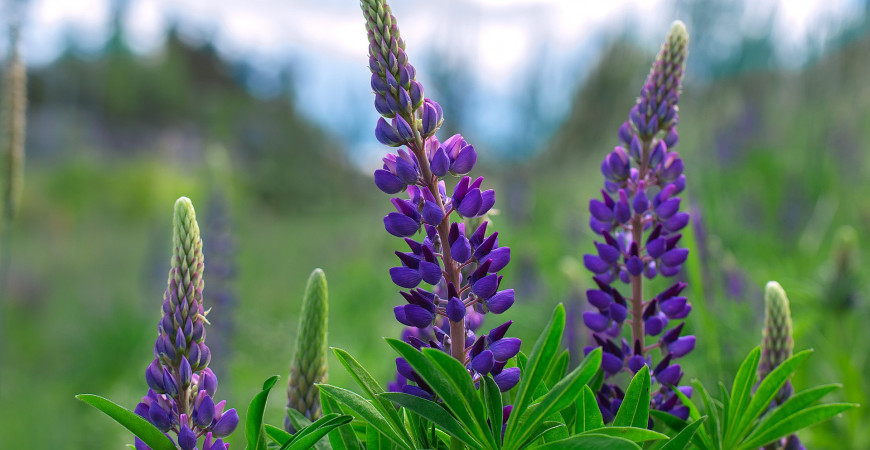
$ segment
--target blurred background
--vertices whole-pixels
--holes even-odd
[[[72,396],[81,392],[99,393],[132,408],[147,389],[143,375],[151,355],[169,265],[172,204],[178,196],[189,195],[197,208],[206,259],[206,302],[213,308],[208,340],[220,383],[218,395],[242,413],[267,376],[281,373],[284,386],[305,282],[313,267],[326,270],[330,291],[329,344],[349,350],[384,384],[394,375],[393,354],[380,338],[401,332],[390,309],[401,301],[387,273],[401,242],[384,232],[381,219],[390,209],[388,198],[375,188],[370,174],[386,151],[373,137],[376,115],[369,86],[364,23],[356,1],[104,0],[9,0],[0,7],[0,30],[20,22],[21,53],[28,66],[27,160],[20,211],[5,239],[0,326],[0,448],[118,448],[131,441],[130,434]],[[797,389],[821,383],[843,383],[837,398],[864,404],[870,391],[868,269],[862,262],[870,233],[870,1],[692,0],[561,2],[554,0],[457,0],[433,2],[392,1],[418,79],[446,111],[442,139],[460,130],[482,155],[478,170],[497,191],[495,227],[514,252],[504,282],[517,290],[513,332],[529,341],[540,331],[555,304],[565,302],[574,321],[566,345],[581,351],[588,339],[579,319],[591,279],[578,260],[593,247],[586,206],[603,184],[598,165],[612,146],[672,20],[684,20],[692,38],[682,101],[679,150],[685,161],[695,244],[685,269],[695,309],[687,325],[698,338],[698,349],[682,362],[685,373],[713,389],[720,380],[729,385],[738,363],[761,339],[764,282],[778,279],[791,297],[797,349],[816,349],[793,383]],[[870,413],[864,407],[800,435],[809,448],[870,448]],[[277,425],[282,418],[282,389],[275,389],[266,420]],[[330,358],[330,382],[356,388],[335,359]],[[0,48],[8,59],[10,34],[1,32]]]

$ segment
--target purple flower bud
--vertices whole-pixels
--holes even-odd
[[[229,436],[235,429],[239,422],[239,417],[234,407],[231,409],[223,413],[218,421],[211,429],[211,431],[214,436],[223,437]]]
[[[179,378],[178,383],[182,389],[187,389],[190,385],[192,377],[192,370],[191,366],[186,358],[181,358],[181,362],[179,368]]]
[[[421,261],[419,264],[419,273],[423,281],[429,284],[433,285],[437,285],[442,278],[442,271],[440,266],[437,262],[433,263],[434,262]]]
[[[682,174],[684,167],[683,160],[674,152],[670,152],[665,158],[662,164],[662,170],[659,176],[666,182],[670,182],[675,180]]]
[[[633,200],[633,205],[634,211],[638,214],[644,214],[649,208],[649,200],[644,189],[639,189],[636,194]]]
[[[655,207],[655,211],[660,219],[669,219],[679,210],[681,198],[677,197],[673,197],[666,200],[662,201],[659,205]]]
[[[630,144],[630,151],[631,157],[637,161],[640,161],[642,156],[642,146],[639,139],[636,135],[631,138]]]
[[[506,392],[515,386],[520,381],[520,368],[515,367],[505,369],[498,374],[494,376],[494,380],[501,392]]]
[[[676,267],[684,263],[688,256],[689,250],[685,248],[675,248],[664,253],[661,257],[661,261],[664,265],[672,267]]]
[[[601,310],[608,308],[612,301],[612,296],[600,290],[587,290],[586,293],[588,302],[593,306]]]
[[[455,208],[458,213],[464,217],[475,217],[482,204],[482,199],[480,189],[470,189]]]
[[[399,322],[405,325],[420,328],[425,328],[431,325],[434,319],[432,312],[418,305],[412,304],[408,304],[394,307],[394,315]]]
[[[215,405],[211,396],[207,394],[202,396],[202,400],[195,407],[192,416],[194,423],[198,428],[203,429],[207,428],[213,420],[215,415]]]
[[[690,336],[679,337],[676,341],[668,345],[668,351],[676,358],[681,357],[687,354],[693,350],[695,346],[696,340],[695,336],[690,335]]]
[[[442,209],[438,205],[431,201],[426,200],[424,203],[422,211],[422,217],[425,223],[436,226],[442,221],[444,217],[444,213]]]
[[[199,380],[199,389],[204,390],[211,396],[215,395],[218,383],[217,378],[214,374],[211,369],[205,368],[200,375]]]
[[[633,373],[637,373],[644,365],[648,365],[647,360],[643,357],[639,355],[634,355],[629,359],[628,366]]]
[[[169,431],[172,425],[172,417],[156,402],[152,402],[150,406],[148,414],[150,422],[161,431],[165,432]]]
[[[607,160],[611,171],[613,175],[612,181],[618,181],[626,179],[629,175],[630,164],[627,156],[621,147],[616,147],[613,152],[610,153]]]
[[[618,303],[614,302],[610,304],[609,311],[611,319],[618,323],[622,323],[626,319],[627,315],[627,310],[625,306]]]
[[[466,308],[462,301],[455,297],[452,297],[448,302],[446,306],[446,314],[450,321],[455,322],[459,322],[464,319],[466,312]]]
[[[163,383],[163,370],[161,365],[156,358],[146,369],[145,378],[148,385],[154,392],[161,394],[166,392]]]
[[[500,247],[489,252],[485,257],[485,261],[486,260],[492,261],[489,269],[490,273],[497,272],[506,267],[510,260],[511,251],[509,247]]]
[[[620,140],[623,144],[628,145],[632,140],[633,134],[630,123],[626,121],[620,127],[618,131],[618,136]]]
[[[494,295],[499,285],[498,275],[490,274],[480,279],[472,285],[472,291],[480,298],[486,299]]]
[[[404,142],[395,128],[386,122],[383,118],[379,118],[375,131],[375,135],[378,141],[383,144],[389,146],[394,147],[402,145]]]
[[[629,273],[631,275],[635,276],[639,276],[642,272],[644,268],[643,262],[641,260],[638,256],[631,256],[626,262],[626,269]]]
[[[395,194],[402,191],[407,186],[404,182],[396,176],[386,170],[380,169],[375,171],[374,176],[375,184],[379,189],[388,194]]]
[[[464,175],[471,171],[477,160],[477,153],[472,145],[465,145],[458,153],[451,165],[450,171],[456,175]]]
[[[589,205],[589,209],[592,216],[599,221],[604,223],[608,223],[613,220],[613,212],[611,208],[606,205],[602,202],[596,199],[591,199]]]
[[[645,333],[650,336],[655,336],[661,333],[665,325],[664,320],[660,316],[656,315],[647,319],[644,323],[645,329]]]
[[[679,212],[666,221],[665,220],[664,227],[669,230],[673,232],[678,231],[685,227],[688,223],[690,218],[689,214],[685,212]]]
[[[491,189],[490,190],[482,191],[481,194],[481,205],[476,214],[476,216],[481,216],[487,213],[494,206],[495,200],[495,191]]]
[[[449,158],[443,148],[439,147],[434,153],[430,162],[430,168],[434,175],[441,177],[445,176],[449,170],[450,162]]]
[[[601,366],[607,374],[612,375],[619,372],[623,367],[623,363],[622,359],[608,352],[602,352],[602,361]]]
[[[620,251],[616,248],[610,245],[596,242],[595,244],[600,258],[603,261],[611,265],[617,262],[621,255]]]
[[[677,385],[682,375],[681,369],[679,364],[674,364],[662,370],[655,375],[656,379],[660,384],[665,385]]]
[[[190,429],[186,423],[184,423],[181,428],[178,434],[178,443],[181,449],[182,450],[193,450],[196,446],[197,442],[197,438],[194,432]]]
[[[491,371],[495,364],[495,359],[491,350],[484,350],[472,359],[471,365],[473,369],[477,372],[482,374],[486,374]]]
[[[686,304],[687,300],[685,297],[673,297],[666,300],[660,302],[660,307],[662,312],[669,318],[673,319],[678,314],[682,311]]]
[[[679,137],[677,131],[675,127],[671,127],[668,131],[664,139],[664,142],[668,149],[676,147],[679,141]]]
[[[583,256],[584,265],[587,269],[596,274],[602,274],[609,271],[611,268],[611,264],[609,264],[601,258],[596,256],[587,254]]]
[[[419,230],[420,224],[412,218],[397,212],[392,212],[383,218],[386,231],[395,236],[400,237],[409,237],[414,235]]]
[[[511,307],[515,300],[515,294],[513,289],[508,289],[497,292],[498,293],[484,300],[488,310],[496,314],[501,314]]]
[[[390,276],[393,282],[400,287],[409,289],[417,286],[422,279],[421,275],[417,269],[406,267],[394,267],[389,269]]]
[[[402,116],[398,115],[394,118],[393,117],[394,126],[399,136],[402,141],[401,143],[407,142],[413,140],[414,138],[413,130],[406,120]]]
[[[137,437],[134,437],[134,446],[135,450],[153,450]]]
[[[402,392],[411,395],[426,399],[431,401],[433,399],[433,395],[417,386],[411,385],[404,385],[401,389]]]
[[[172,374],[164,366],[162,375],[164,388],[167,394],[173,397],[177,396],[179,391],[179,387],[177,382]]]
[[[503,338],[489,344],[489,350],[491,350],[496,361],[507,361],[511,358],[517,355],[520,349],[521,341],[519,338]]]
[[[586,326],[592,330],[598,332],[602,332],[607,329],[610,324],[610,318],[597,312],[587,311],[582,314],[583,321]]]

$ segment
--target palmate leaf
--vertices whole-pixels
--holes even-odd
[[[812,350],[806,350],[796,354],[779,365],[762,380],[752,397],[750,402],[745,411],[742,412],[731,433],[734,443],[740,442],[747,434],[752,424],[769,406],[777,394],[787,381],[800,363],[804,360],[811,354]]]
[[[330,385],[322,384],[317,385],[322,392],[339,402],[344,404],[352,411],[357,414],[379,433],[401,447],[409,450],[414,447],[410,443],[406,443],[396,432],[385,418],[375,407],[372,403],[361,396],[349,390]],[[369,434],[367,430],[367,439]]]
[[[444,373],[440,367],[422,353],[409,344],[399,340],[387,338],[387,342],[405,359],[414,370],[432,389],[459,421],[466,426],[471,435],[479,442],[484,443],[490,442],[491,437],[487,427],[482,427],[475,416],[477,415],[471,404],[473,400],[462,395],[457,387],[450,379],[448,374]],[[473,392],[472,397],[479,401],[477,393]]]
[[[276,375],[271,377],[264,382],[262,390],[252,399],[247,412],[245,430],[245,434],[247,442],[247,449],[252,450],[267,450],[266,433],[263,424],[263,415],[270,390],[280,377]]]
[[[651,379],[648,366],[644,365],[632,379],[626,392],[623,400],[613,422],[613,426],[622,427],[631,426],[646,428],[649,415],[650,393]]]
[[[554,310],[553,315],[545,330],[538,339],[527,362],[517,389],[514,405],[514,411],[507,422],[504,443],[505,448],[513,449],[518,447],[522,442],[516,438],[519,426],[519,421],[522,415],[533,401],[535,392],[538,386],[544,381],[548,367],[558,350],[565,325],[565,313],[563,305],[559,303]]]
[[[360,450],[361,445],[353,430],[352,426],[340,426],[329,432],[328,437],[331,445],[334,449],[355,450]],[[340,406],[336,400],[320,391],[321,404],[324,415],[334,413],[342,413]]]
[[[419,397],[403,393],[391,392],[381,394],[381,397],[385,398],[407,409],[416,413],[435,424],[450,435],[458,439],[471,448],[482,448],[481,444],[466,432],[462,425],[447,411],[436,403]]]
[[[573,403],[582,394],[583,389],[599,369],[602,356],[600,347],[592,350],[582,363],[567,376],[561,380],[542,398],[538,404],[530,408],[527,417],[522,418],[518,423],[519,431],[511,438],[515,440],[505,442],[505,446],[525,443],[531,436],[531,432],[549,416],[566,408]]]
[[[377,396],[385,391],[362,365],[357,362],[349,353],[339,348],[333,348],[334,353],[338,359],[361,388],[373,405],[386,419],[391,424],[393,429],[402,437],[405,442],[411,444],[411,437],[408,433],[403,423],[401,416],[392,405],[392,403]]]
[[[91,394],[80,394],[75,397],[81,401],[90,405],[102,412],[123,426],[130,431],[147,445],[155,450],[176,450],[176,447],[170,438],[145,419],[105,398]]]

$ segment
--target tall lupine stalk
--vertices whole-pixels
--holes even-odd
[[[3,254],[0,258],[0,281],[5,289],[10,256],[9,250],[11,227],[18,211],[24,182],[24,170],[27,98],[27,70],[20,53],[20,32],[18,24],[14,23],[10,28],[10,49],[3,82],[2,128],[2,187],[3,193],[2,220],[0,224],[2,237],[2,250]]]
[[[481,189],[483,178],[473,179],[464,175],[470,172],[477,160],[476,150],[457,134],[440,143],[434,135],[443,122],[442,109],[435,101],[424,97],[422,86],[415,79],[415,70],[408,60],[395,18],[384,0],[361,0],[369,41],[369,63],[375,108],[383,117],[379,119],[375,131],[376,139],[389,147],[407,147],[383,158],[383,168],[374,172],[376,186],[388,194],[407,193],[408,198],[392,198],[392,203],[396,210],[384,218],[385,229],[391,234],[404,239],[411,252],[395,252],[401,264],[389,270],[394,283],[409,291],[399,291],[408,304],[394,307],[395,318],[406,326],[423,329],[433,326],[434,336],[427,342],[409,333],[406,340],[416,348],[431,347],[444,350],[463,363],[475,379],[491,373],[502,391],[509,389],[519,381],[518,368],[505,368],[507,361],[519,352],[520,339],[505,337],[510,321],[477,338],[468,331],[469,311],[503,313],[514,303],[514,290],[499,290],[502,277],[498,273],[510,260],[510,248],[498,246],[498,232],[486,235],[487,221],[472,230],[464,224],[463,219],[483,217],[495,203],[495,192]],[[404,392],[430,398],[434,395],[400,357],[397,361],[398,372],[418,385],[407,384],[401,388]],[[462,176],[449,197],[444,179],[449,174]],[[446,324],[434,324],[438,316],[447,318]],[[433,287],[429,290],[418,287],[422,281]],[[423,231],[419,241],[412,239],[422,227]],[[451,221],[451,213],[459,218]]]
[[[325,383],[327,379],[327,336],[328,294],[325,273],[320,269],[315,269],[309,277],[303,301],[293,356],[291,362],[287,395],[288,399],[287,406],[300,412],[313,422],[322,416],[319,391],[315,385]],[[287,431],[293,433],[295,430],[288,414],[283,424]]]
[[[215,403],[213,399],[217,386],[217,378],[209,368],[210,352],[205,343],[206,311],[202,302],[204,261],[199,229],[193,206],[188,198],[182,196],[175,204],[173,222],[173,250],[172,265],[162,307],[163,317],[158,326],[158,336],[154,348],[155,358],[145,371],[145,379],[150,389],[134,411],[165,433],[173,432],[177,437],[177,443],[182,450],[191,450],[196,447],[198,438],[204,436],[202,450],[228,449],[229,445],[222,440],[234,431],[240,420],[235,408],[224,411],[225,401]],[[136,449],[149,448],[136,437]]]
[[[792,357],[794,344],[792,333],[792,325],[789,302],[786,293],[779,283],[771,281],[766,284],[765,295],[765,322],[761,347],[761,355],[758,370],[758,379],[759,383],[778,366]],[[772,450],[781,449],[792,450],[805,449],[796,435],[792,434],[778,443],[765,446],[765,449]],[[792,383],[788,380],[775,398],[772,406],[782,405],[793,393]]]
[[[584,254],[584,265],[592,272],[598,288],[587,291],[587,300],[597,310],[584,313],[583,322],[594,332],[593,337],[603,351],[602,367],[607,378],[626,370],[636,373],[645,365],[649,365],[661,389],[651,398],[654,407],[686,418],[688,411],[671,391],[678,384],[683,374],[675,360],[689,353],[695,346],[695,336],[680,336],[684,322],[668,329],[670,322],[686,318],[692,307],[681,293],[687,285],[679,281],[646,301],[643,287],[644,278],[652,279],[659,274],[665,277],[675,277],[688,255],[688,249],[678,247],[681,236],[680,232],[689,222],[689,213],[679,211],[681,200],[678,196],[685,188],[682,159],[673,150],[677,144],[678,103],[688,48],[688,34],[682,22],[675,22],[654,63],[628,120],[618,130],[620,144],[602,161],[601,168],[605,181],[601,200],[592,199],[589,204],[591,229],[605,240],[596,244],[597,254]],[[622,401],[623,391],[617,386],[604,383],[598,394],[598,402],[606,421],[612,419]],[[630,341],[621,337],[623,325],[627,319],[630,330]],[[630,285],[630,293],[624,296],[616,284]],[[653,366],[653,354],[656,349],[662,354],[660,361]],[[659,337],[655,343],[647,344],[647,336]],[[690,395],[691,388],[679,388]]]

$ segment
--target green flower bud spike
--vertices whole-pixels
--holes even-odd
[[[792,356],[793,349],[792,324],[788,299],[784,290],[778,282],[771,281],[767,283],[765,295],[765,325],[763,330],[762,351],[758,372],[759,381],[764,378],[779,365]],[[778,394],[775,400],[777,404],[782,404],[791,394],[792,388],[789,381]]]
[[[327,341],[328,297],[326,277],[322,269],[315,269],[308,279],[299,322],[298,332],[290,367],[287,408],[295,409],[306,416],[309,420],[314,421],[322,416],[319,393],[315,384],[327,382]],[[285,429],[289,432],[295,432],[288,415],[285,419]]]

